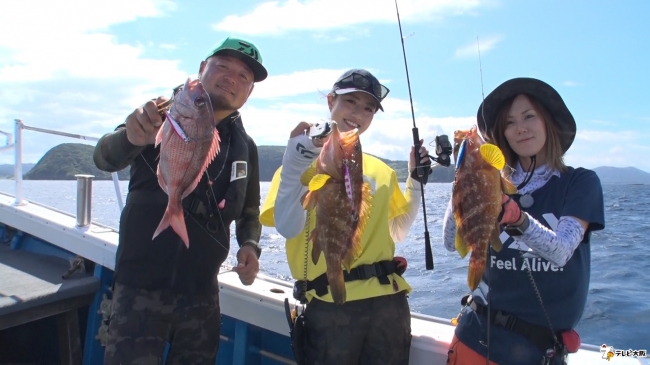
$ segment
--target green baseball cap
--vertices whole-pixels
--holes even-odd
[[[262,64],[262,57],[256,46],[252,43],[238,38],[228,37],[222,42],[215,46],[207,55],[206,60],[211,57],[217,55],[222,55],[237,58],[246,64],[252,71],[254,75],[254,81],[257,82],[263,81],[268,75],[267,71]]]

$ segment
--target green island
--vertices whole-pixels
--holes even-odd
[[[24,180],[75,180],[75,174],[87,174],[94,175],[96,180],[111,180],[111,174],[99,170],[95,165],[92,158],[94,146],[80,143],[64,143],[50,149],[24,176]],[[258,146],[260,173],[260,181],[271,181],[274,173],[281,164],[285,146]],[[429,182],[449,182],[453,181],[454,170],[453,165],[447,168],[440,166],[434,167]],[[379,158],[395,170],[400,182],[405,182],[407,174],[407,161],[396,161]],[[129,168],[118,172],[119,180],[129,180]]]

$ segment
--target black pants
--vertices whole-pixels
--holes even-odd
[[[396,294],[349,302],[339,305],[314,299],[308,304],[305,314],[306,324],[306,363],[310,365],[348,365],[365,364],[408,365],[411,340],[411,330],[410,311],[405,293],[401,292]]]

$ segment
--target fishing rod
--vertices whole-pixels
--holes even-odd
[[[428,180],[428,176],[431,171],[430,163],[425,165],[421,164],[420,150],[421,146],[418,129],[416,125],[410,83],[409,75],[402,30],[397,1],[395,0],[396,10],[402,48],[406,73],[413,124],[412,132],[415,150],[414,153],[417,175],[421,182],[420,186],[421,190],[422,206],[423,211],[425,243],[425,254],[426,270],[434,270],[433,254],[431,247],[426,215],[426,206],[424,192],[424,186]],[[444,165],[445,160],[441,154],[438,153],[440,147],[436,146],[436,153],[442,156],[437,159],[430,156],[429,157]],[[449,158],[447,154],[446,162],[449,167]],[[439,143],[439,138],[444,136],[438,136],[435,141]],[[447,145],[449,143],[447,138]]]

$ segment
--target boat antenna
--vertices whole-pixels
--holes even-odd
[[[405,50],[404,41],[398,7],[397,0],[395,0],[395,3],[401,43],[402,47],[407,80],[413,125],[412,131],[414,144],[414,158],[416,165],[417,174],[421,181],[420,187],[421,191],[422,204],[424,224],[425,250],[425,254],[426,270],[434,270],[433,254],[431,247],[426,215],[426,208],[424,190],[424,184],[426,183],[430,170],[430,166],[423,166],[419,158],[419,154],[421,146],[418,129],[416,125],[415,119],[408,68]]]

